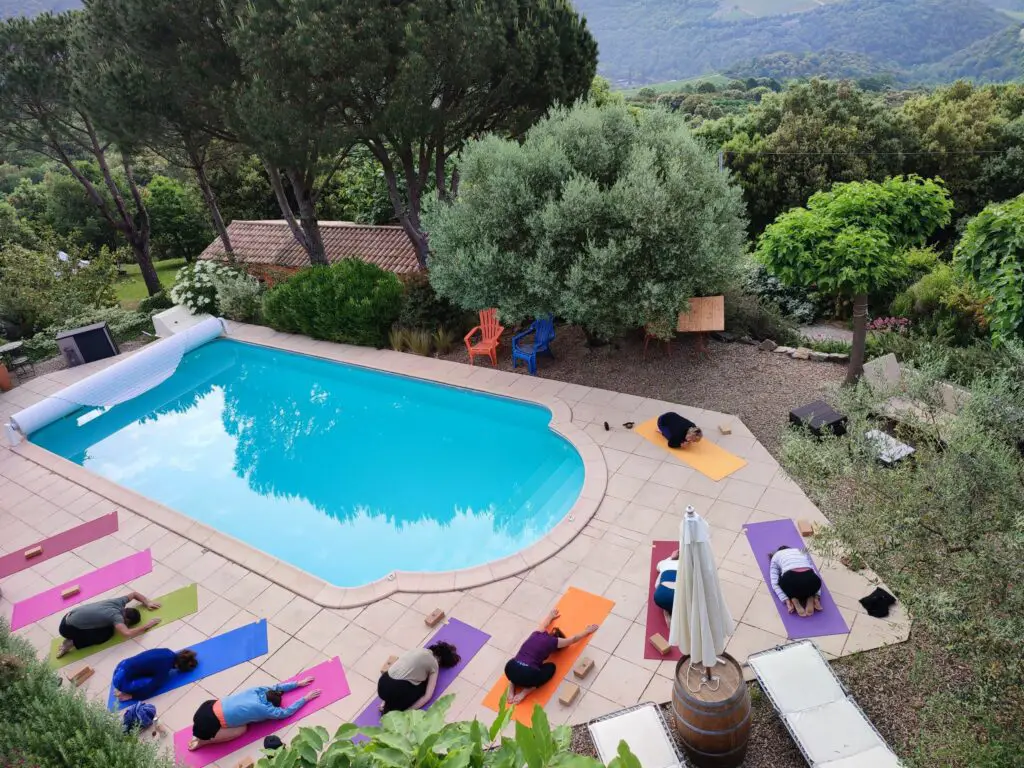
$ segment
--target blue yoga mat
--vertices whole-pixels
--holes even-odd
[[[158,695],[195,682],[267,653],[268,647],[267,621],[264,619],[213,637],[188,647],[197,654],[198,665],[194,670],[184,673],[172,672],[165,686],[153,695]],[[113,684],[108,695],[108,709],[123,709],[135,701],[119,702],[115,699]]]

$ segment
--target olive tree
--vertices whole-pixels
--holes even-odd
[[[927,180],[912,176],[891,178],[881,182],[853,182],[834,185],[831,190],[814,194],[805,208],[799,207],[782,214],[762,233],[757,246],[757,256],[783,283],[853,300],[853,341],[847,378],[847,384],[855,383],[863,371],[869,294],[887,287],[908,275],[907,253],[911,249],[923,245],[927,237],[950,222],[952,203],[941,180]]]
[[[1001,341],[1024,334],[1024,194],[1006,202],[990,205],[969,222],[955,250],[955,259],[959,266],[966,270],[992,299],[986,306],[986,312],[995,340]]]
[[[676,315],[692,297],[721,291],[744,254],[744,222],[740,193],[718,169],[715,159],[695,142],[682,119],[657,109],[634,118],[625,105],[580,103],[571,108],[558,108],[527,132],[522,143],[493,136],[469,143],[458,159],[462,177],[459,194],[450,205],[436,200],[428,209],[425,221],[431,244],[430,279],[437,292],[466,310],[497,307],[504,320],[515,321],[551,313],[584,327],[590,341],[609,340],[629,330],[647,326],[666,336],[674,328]]]

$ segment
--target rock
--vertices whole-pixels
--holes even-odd
[[[756,345],[757,343],[755,340],[748,336],[742,336],[737,340],[741,343],[749,345]]]
[[[827,357],[829,361],[839,363],[849,363],[849,354],[843,353],[828,353]]]
[[[826,353],[815,351],[811,351],[809,357],[811,361],[819,362],[823,362],[829,360],[828,353]]]
[[[774,350],[775,353],[782,354],[789,354],[793,352],[795,348],[787,346],[777,346]]]
[[[774,350],[779,346],[773,340],[769,339],[764,339],[758,346],[759,350],[769,352]]]
[[[790,356],[794,359],[808,360],[811,354],[811,350],[805,347],[798,347],[792,352]]]

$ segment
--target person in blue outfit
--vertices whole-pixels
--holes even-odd
[[[698,443],[702,438],[703,434],[701,429],[693,422],[674,412],[668,412],[658,417],[657,424],[660,433],[666,438],[669,448],[675,449],[682,448]]]
[[[658,563],[656,567],[658,574],[657,584],[653,596],[653,602],[663,610],[667,626],[671,626],[671,615],[675,593],[677,575],[679,564],[679,550],[675,549],[669,558]]]
[[[198,658],[194,651],[187,649],[176,652],[165,648],[155,648],[123,660],[116,666],[113,677],[114,696],[120,701],[141,700],[149,698],[160,692],[174,672],[182,673],[194,670],[198,664]]]
[[[249,725],[269,720],[281,720],[289,717],[310,701],[320,696],[322,692],[317,688],[286,707],[282,707],[282,694],[300,687],[307,687],[315,681],[312,676],[296,682],[282,683],[272,687],[257,687],[238,692],[220,700],[208,700],[200,705],[193,718],[193,736],[188,747],[189,751],[193,751],[205,745],[224,742],[240,737],[247,731]]]

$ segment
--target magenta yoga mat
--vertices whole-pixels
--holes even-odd
[[[790,639],[798,639],[829,635],[845,634],[850,631],[823,579],[821,593],[822,611],[804,619],[795,613],[790,614],[784,604],[778,600],[771,588],[770,563],[769,554],[784,545],[804,550],[805,544],[794,522],[789,519],[746,524],[744,530],[757,563]]]
[[[426,706],[432,705],[444,692],[486,643],[491,636],[465,623],[453,618],[433,635],[425,644],[425,646],[444,641],[455,646],[460,657],[459,663],[454,667],[439,670],[434,694]],[[379,708],[381,700],[376,697],[365,710],[355,719],[354,724],[364,727],[379,726],[381,719]],[[353,741],[363,740],[358,735]]]
[[[0,578],[7,577],[111,534],[118,530],[117,512],[112,512],[101,517],[84,523],[22,548],[18,551],[0,557]],[[37,547],[42,547],[42,553],[29,559],[24,553]]]
[[[80,577],[14,604],[11,622],[11,630],[26,626],[48,616],[65,610],[150,572],[153,566],[151,551],[147,549],[102,567]],[[62,597],[62,591],[77,585],[80,589],[76,594],[66,599]]]
[[[650,637],[658,632],[668,641],[670,634],[670,629],[665,619],[663,610],[656,605],[653,600],[658,578],[657,567],[658,563],[668,558],[674,550],[678,549],[680,543],[676,540],[657,540],[652,543],[652,554],[647,609],[645,639]],[[677,660],[683,657],[678,647],[673,645],[668,653],[663,655],[646,639],[644,645],[644,659]]]

